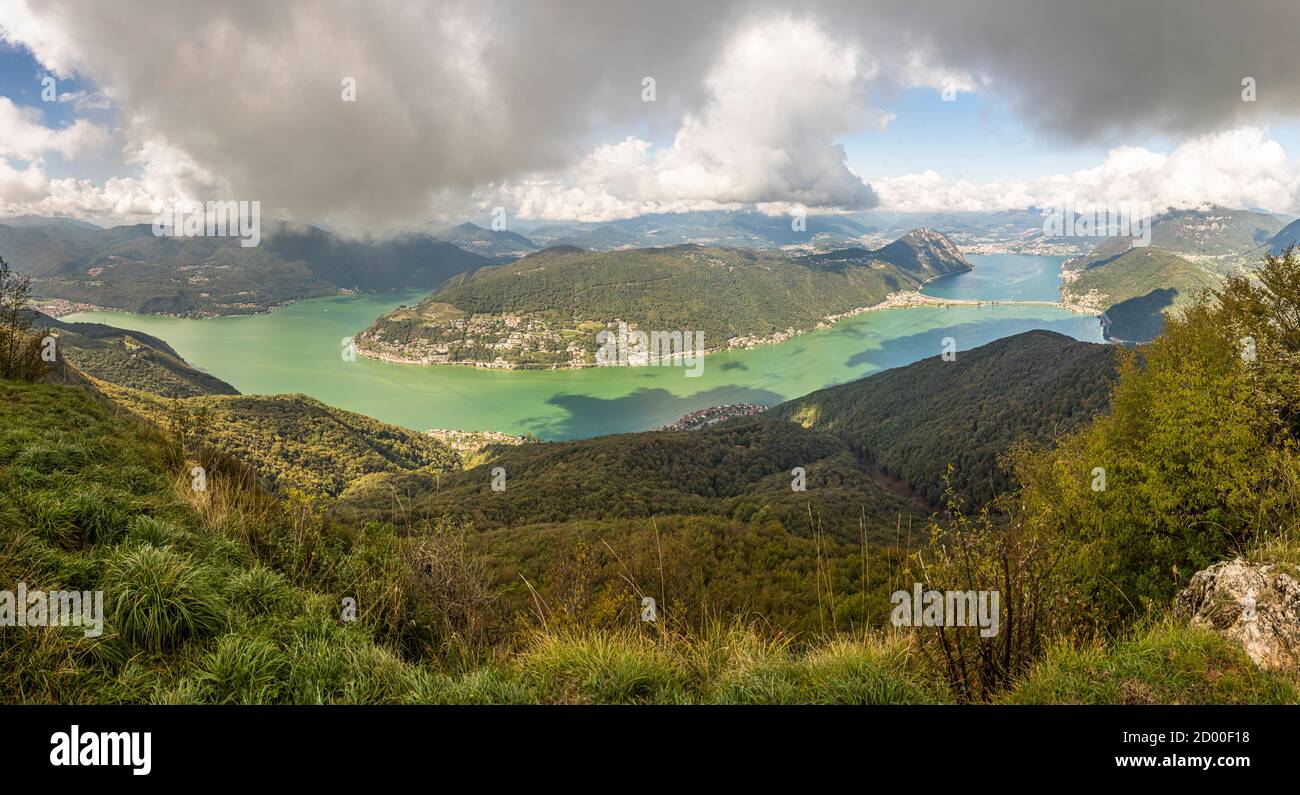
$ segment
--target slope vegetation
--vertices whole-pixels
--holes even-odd
[[[460,457],[446,445],[430,436],[332,407],[303,395],[247,396],[212,395],[169,401],[142,391],[100,383],[100,390],[138,415],[182,435],[191,447],[211,447],[254,468],[262,481],[274,490],[296,489],[312,494],[338,494],[362,476],[380,472],[440,472],[460,468]]]
[[[1112,346],[1083,343],[1051,331],[1029,331],[957,355],[955,362],[933,357],[851,383],[827,388],[770,409],[765,416],[784,419],[840,437],[867,461],[910,485],[934,505],[941,503],[948,466],[953,466],[950,481],[957,492],[976,506],[1013,485],[997,459],[1018,441],[1047,443],[1086,422],[1105,408],[1115,372]]]

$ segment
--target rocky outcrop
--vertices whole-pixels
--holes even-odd
[[[1294,669],[1300,667],[1300,581],[1275,564],[1251,563],[1239,558],[1217,564],[1194,575],[1188,587],[1175,598],[1175,612],[1195,625],[1210,628],[1241,645],[1255,663],[1265,669]]]

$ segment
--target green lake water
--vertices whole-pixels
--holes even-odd
[[[564,439],[644,430],[665,425],[693,410],[726,403],[749,402],[770,406],[832,384],[842,383],[941,353],[944,337],[954,337],[959,352],[1029,329],[1050,329],[1085,341],[1102,342],[1099,320],[1053,307],[1001,305],[892,309],[869,312],[776,345],[709,355],[699,377],[687,377],[684,367],[614,367],[548,371],[490,371],[470,367],[402,365],[343,356],[342,340],[365,329],[375,318],[400,304],[416,302],[421,292],[334,297],[304,301],[261,316],[193,320],[112,312],[87,312],[65,318],[137,330],[164,339],[189,362],[249,394],[304,393],[332,405],[414,429],[443,428],[532,433],[544,439]],[[1055,301],[1061,258],[1008,255],[971,256],[975,271],[933,281],[924,292],[941,297]]]

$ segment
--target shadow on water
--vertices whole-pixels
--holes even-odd
[[[769,390],[736,385],[714,388],[687,396],[677,396],[664,389],[641,389],[624,396],[610,399],[578,394],[558,394],[547,400],[548,404],[562,408],[566,413],[562,418],[532,417],[521,422],[529,431],[544,440],[582,438],[600,435],[643,431],[647,426],[660,427],[672,423],[684,414],[713,406],[743,402],[769,406],[782,402],[785,396]]]

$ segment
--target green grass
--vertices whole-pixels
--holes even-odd
[[[1057,646],[1003,699],[1010,704],[1296,704],[1300,702],[1296,681],[1286,675],[1259,671],[1238,646],[1208,630],[1188,627],[1171,621],[1145,628],[1110,648]]]
[[[817,639],[793,637],[741,624],[711,624],[690,634],[671,626],[645,626],[614,631],[554,630],[511,636],[474,655],[430,656],[428,644],[406,642],[411,623],[424,614],[412,608],[399,571],[404,539],[383,528],[331,528],[270,510],[257,498],[221,499],[219,471],[212,499],[194,497],[166,441],[146,426],[69,388],[0,383],[0,586],[105,591],[104,635],[88,639],[80,627],[0,628],[0,700],[7,703],[764,704],[926,704],[954,702],[940,672],[907,635],[856,634]],[[1208,632],[1163,622],[1107,647],[1059,645],[1000,697],[1008,703],[1298,703],[1296,683],[1284,675],[1261,673],[1236,646]],[[358,594],[361,620],[346,623],[339,614],[341,594]]]
[[[217,572],[194,563],[188,556],[170,549],[143,545],[116,551],[105,572],[105,582],[114,584],[109,616],[113,625],[125,640],[135,646],[152,651],[162,651],[175,648],[187,640],[217,634],[224,628],[226,608],[217,581]]]

